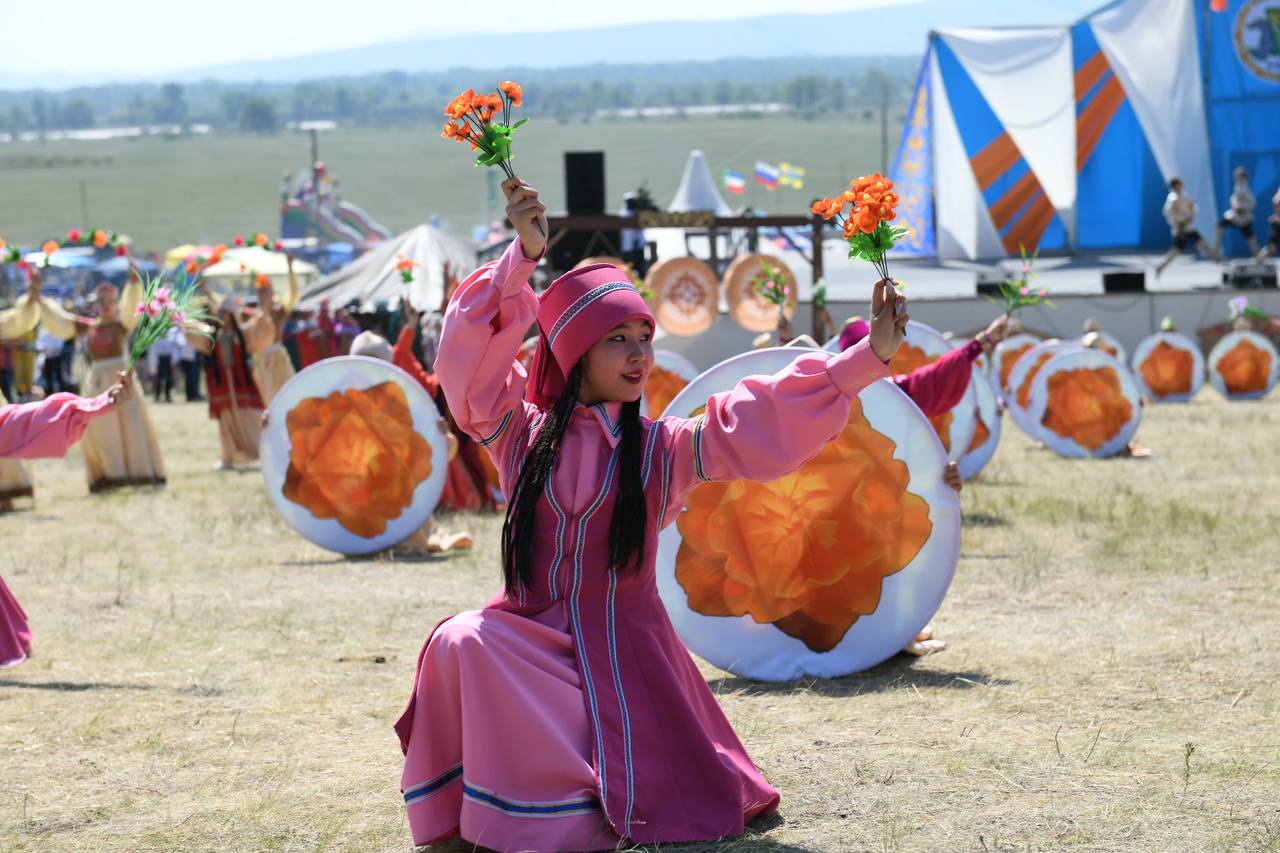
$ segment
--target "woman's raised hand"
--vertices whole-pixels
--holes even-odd
[[[903,342],[909,317],[906,304],[906,297],[898,292],[891,281],[883,279],[875,284],[871,305],[870,340],[873,351],[883,362],[888,363]]]
[[[541,202],[537,190],[515,177],[502,183],[502,188],[507,197],[506,217],[512,223],[522,244],[525,256],[529,258],[539,258],[546,247],[548,228],[545,205]]]

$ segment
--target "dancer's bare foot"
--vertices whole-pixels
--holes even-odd
[[[947,642],[933,638],[934,627],[930,624],[919,632],[915,640],[904,647],[903,651],[911,656],[921,657],[943,651],[947,648]]]

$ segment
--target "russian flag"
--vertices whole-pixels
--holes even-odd
[[[741,194],[745,193],[746,185],[744,176],[738,171],[725,169],[723,173],[723,185],[725,190],[730,193],[737,194]]]
[[[780,176],[779,170],[775,167],[762,161],[757,161],[755,165],[755,176],[756,182],[762,185],[767,189],[772,191],[778,187]]]

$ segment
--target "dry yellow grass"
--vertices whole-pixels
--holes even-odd
[[[966,489],[965,555],[937,623],[951,650],[920,662],[898,661],[834,682],[761,685],[703,669],[751,752],[783,796],[780,815],[740,839],[686,848],[746,851],[1280,849],[1280,692],[1278,672],[1280,464],[1273,451],[1280,401],[1226,405],[1207,389],[1193,405],[1150,409],[1139,437],[1157,452],[1147,461],[1072,462],[1056,458],[1010,431],[984,482]],[[169,489],[89,497],[79,455],[36,464],[37,510],[0,517],[0,571],[28,611],[36,634],[36,657],[0,678],[0,850],[407,850],[411,844],[397,788],[401,755],[390,727],[408,693],[419,642],[439,617],[480,604],[496,586],[496,519],[453,519],[479,535],[476,553],[460,560],[345,560],[312,547],[281,525],[255,473],[215,474],[215,432],[198,405],[151,408],[170,467]]]

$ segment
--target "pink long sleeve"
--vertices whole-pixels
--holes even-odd
[[[669,482],[664,521],[672,522],[690,492],[699,482],[744,479],[763,481],[775,480],[799,468],[839,434],[847,422],[852,401],[867,384],[890,375],[889,367],[877,357],[866,340],[832,358],[821,353],[803,353],[787,368],[771,376],[754,376],[743,379],[733,390],[710,397],[704,414],[694,418],[663,418],[658,422],[667,434],[665,445],[669,450]]]
[[[436,360],[436,373],[457,426],[488,449],[495,460],[505,459],[513,436],[523,434],[526,423],[538,410],[523,399],[528,374],[515,357],[537,315],[538,300],[528,282],[537,262],[525,257],[520,240],[514,240],[500,259],[483,265],[460,285],[445,313]],[[496,464],[506,489],[508,473],[504,464]]]
[[[958,404],[969,384],[972,373],[972,364],[981,351],[981,346],[976,340],[962,348],[950,351],[934,362],[919,368],[906,375],[895,376],[893,382],[910,397],[928,418],[946,412]]]
[[[89,399],[68,393],[57,393],[40,402],[0,406],[0,458],[39,458],[64,456],[68,449],[81,438],[91,420],[111,412],[109,396],[105,393]]]

